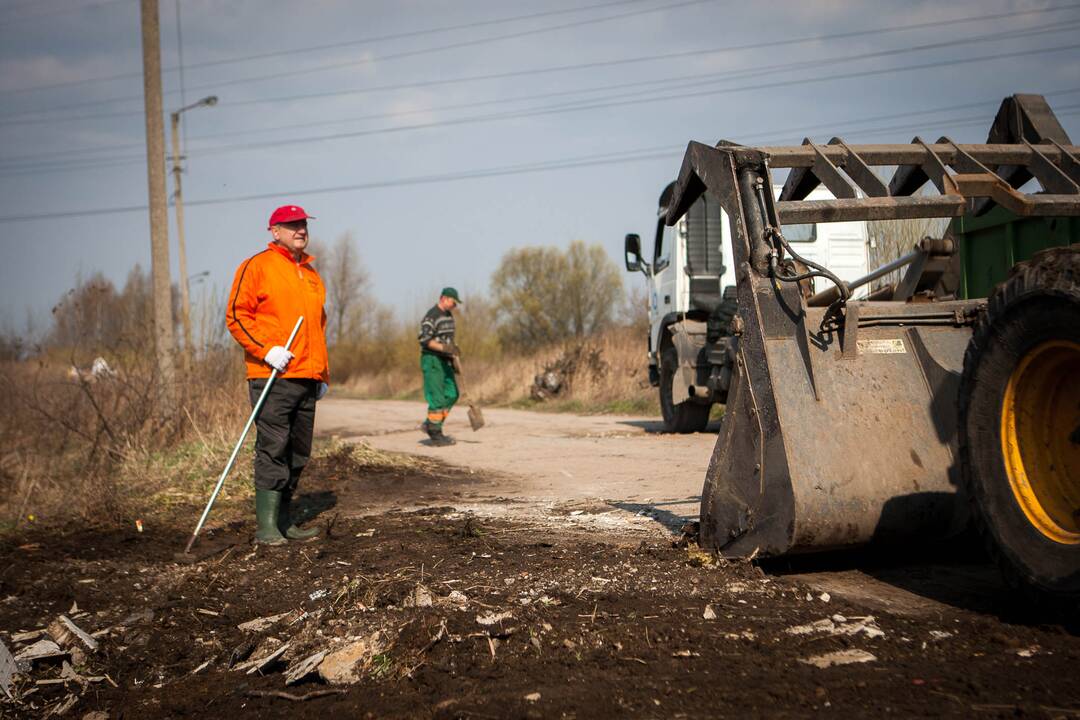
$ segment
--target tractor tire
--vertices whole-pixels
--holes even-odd
[[[1009,584],[1049,611],[1070,614],[1080,605],[1080,246],[1040,251],[1029,261],[1018,264],[988,298],[987,308],[977,321],[965,355],[959,398],[959,446],[964,489],[972,506],[973,521]]]
[[[661,353],[660,372],[660,402],[665,432],[685,434],[704,431],[708,423],[711,405],[692,401],[675,404],[672,398],[672,387],[676,369],[678,365],[678,357],[676,348],[668,347]]]

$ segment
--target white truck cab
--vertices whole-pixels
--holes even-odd
[[[670,184],[661,194],[652,252],[644,259],[639,235],[631,234],[626,237],[626,270],[643,272],[649,285],[649,319],[648,358],[650,383],[659,388],[661,408],[666,429],[672,432],[696,432],[705,429],[712,403],[725,403],[734,348],[729,325],[736,312],[735,291],[735,269],[732,265],[731,237],[728,216],[714,199],[704,194],[673,227],[663,222],[674,184]],[[851,282],[868,272],[868,235],[865,221],[783,226],[784,235],[801,256],[830,268],[842,281]],[[827,199],[833,196],[821,186],[808,195],[808,200]],[[775,185],[774,194],[778,196],[782,188]]]

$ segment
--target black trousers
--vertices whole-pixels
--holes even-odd
[[[311,455],[316,402],[317,380],[276,378],[256,420],[257,435],[255,444],[254,481],[257,490],[293,491]],[[253,408],[267,383],[267,379],[248,380],[250,400]]]

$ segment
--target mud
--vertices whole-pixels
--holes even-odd
[[[669,540],[567,532],[558,524],[482,517],[458,510],[453,499],[481,481],[476,474],[435,465],[377,469],[338,455],[314,463],[305,481],[305,503],[326,533],[318,540],[278,548],[252,547],[248,523],[225,525],[201,542],[195,559],[177,558],[189,530],[179,525],[151,524],[140,534],[133,528],[25,535],[0,546],[0,636],[15,653],[31,641],[14,643],[12,635],[45,627],[62,612],[101,643],[98,652],[72,659],[76,677],[62,683],[36,684],[61,677],[62,666],[43,662],[15,678],[14,701],[0,703],[0,717],[43,717],[66,706],[64,718],[102,710],[111,718],[236,717],[422,717],[443,718],[805,716],[828,712],[849,716],[1073,717],[1080,713],[1080,687],[1076,682],[1080,639],[1053,625],[1006,623],[993,614],[946,610],[915,618],[824,594],[801,581],[743,563],[727,563]],[[368,644],[350,669],[357,682],[334,686],[314,675],[286,687],[285,672],[313,653],[357,646],[359,639]],[[820,668],[804,661],[837,654],[868,662]],[[267,656],[286,642],[290,645],[276,661],[248,674],[242,663]],[[240,630],[240,623],[285,614],[262,630]],[[367,517],[352,510],[363,505],[391,506]],[[584,516],[611,510],[599,504],[579,509]]]

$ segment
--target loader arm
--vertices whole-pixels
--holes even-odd
[[[850,146],[836,137],[829,144],[754,148],[723,142],[714,147],[692,141],[687,148],[665,221],[673,225],[703,193],[709,193],[728,212],[737,280],[737,372],[702,492],[701,541],[730,557],[764,556],[944,534],[965,526],[965,506],[955,500],[958,486],[956,396],[971,328],[984,300],[961,300],[921,303],[838,300],[828,307],[808,307],[788,259],[800,260],[783,237],[784,224],[961,216],[997,203],[1022,216],[1080,215],[1080,149],[1055,139],[974,145],[914,140],[909,144]],[[773,168],[792,169],[778,201],[771,194]],[[1022,193],[1010,179],[1035,177],[1045,192]],[[837,199],[809,201],[803,199],[820,183]],[[811,275],[836,282],[828,268],[808,263]],[[891,182],[883,183],[873,169],[895,166]],[[918,194],[930,183],[937,192]]]

